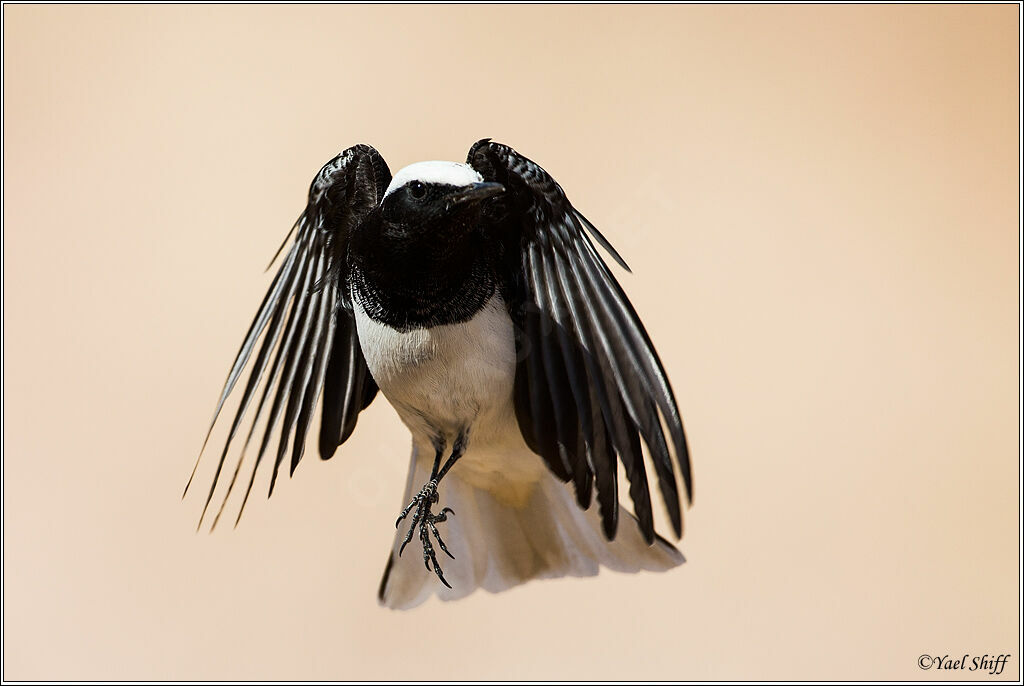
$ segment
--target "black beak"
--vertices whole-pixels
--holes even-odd
[[[461,206],[482,201],[500,194],[504,192],[505,188],[502,184],[490,182],[485,182],[481,183],[475,183],[471,185],[460,189],[451,194],[447,200],[447,205],[449,209],[454,207]]]

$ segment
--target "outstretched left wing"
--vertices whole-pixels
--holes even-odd
[[[310,185],[307,206],[291,230],[296,235],[244,339],[222,391],[203,449],[229,395],[242,375],[262,337],[206,499],[200,525],[217,488],[231,443],[240,427],[262,379],[266,378],[245,443],[212,527],[216,525],[238,477],[248,446],[270,401],[257,454],[236,523],[241,516],[276,425],[283,421],[273,466],[268,496],[272,493],[280,467],[291,445],[290,473],[294,471],[303,454],[309,425],[322,389],[324,396],[320,441],[320,457],[328,460],[354,429],[359,412],[371,403],[378,390],[362,355],[345,283],[346,248],[349,234],[378,203],[392,177],[380,153],[366,144],[350,147],[323,166]],[[292,234],[288,235],[278,254],[283,250]],[[195,466],[185,492],[195,476]]]
[[[484,224],[502,251],[506,303],[516,331],[517,363],[514,396],[517,419],[525,441],[562,481],[573,481],[579,506],[588,509],[595,489],[605,535],[613,540],[618,522],[617,460],[623,463],[639,527],[649,544],[655,540],[652,506],[641,443],[647,446],[675,534],[681,536],[682,518],[669,444],[676,458],[688,499],[692,488],[687,443],[675,398],[660,360],[633,306],[592,242],[591,237],[626,270],[626,264],[601,233],[572,206],[561,188],[542,167],[509,147],[484,138],[471,148],[467,161],[486,181],[502,183],[507,192],[486,202]]]

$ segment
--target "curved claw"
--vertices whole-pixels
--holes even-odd
[[[418,523],[420,523],[424,517],[422,509],[418,508],[416,513],[414,516],[408,532],[400,548],[399,557],[401,557],[404,550],[413,537],[413,533]]]
[[[437,483],[433,480],[425,485],[400,514],[396,521],[396,529],[415,508],[414,514],[407,533],[403,540],[399,550],[399,558],[403,554],[406,547],[411,541],[418,526],[419,535],[423,548],[423,557],[425,568],[429,571],[433,571],[447,588],[452,588],[445,578],[437,560],[435,550],[430,540],[430,533],[434,535],[438,545],[448,557],[455,560],[455,556],[448,550],[434,523],[445,521],[448,515],[454,515],[455,511],[449,507],[445,507],[435,516],[431,511],[432,504],[438,502]]]
[[[396,529],[400,524],[407,516],[414,506],[418,505],[417,499],[415,497],[410,503],[400,514],[396,520],[395,527]]]
[[[448,555],[451,559],[455,559],[455,556],[448,550],[435,525],[433,521],[428,521],[428,525],[443,552]]]
[[[435,562],[435,567],[434,571],[440,580],[447,588],[451,589],[452,587],[446,580],[443,575],[443,573],[439,566],[438,567]]]

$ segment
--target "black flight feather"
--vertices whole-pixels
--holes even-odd
[[[617,460],[624,466],[639,527],[649,544],[656,538],[643,444],[648,448],[661,494],[677,537],[683,526],[674,466],[679,466],[689,499],[692,483],[686,440],[676,402],[663,368],[638,316],[591,240],[595,241],[626,271],[630,268],[596,227],[571,205],[560,187],[540,166],[506,146],[484,139],[472,146],[467,160],[486,180],[504,184],[506,193],[487,202],[484,231],[500,245],[503,293],[516,329],[517,366],[514,394],[517,417],[527,445],[545,460],[552,472],[564,480],[573,479],[581,506],[589,505],[588,472],[597,496],[605,536],[614,538],[618,521]],[[677,462],[671,462],[665,429],[670,437]]]
[[[262,339],[204,505],[203,517],[217,488],[230,446],[262,381],[262,390],[245,442],[213,525],[218,521],[243,465],[247,448],[262,422],[262,436],[238,518],[244,509],[258,469],[279,421],[281,426],[269,488],[272,492],[281,463],[290,450],[289,471],[293,473],[304,453],[305,441],[320,395],[324,395],[320,454],[328,459],[353,431],[358,413],[371,403],[377,391],[361,353],[348,294],[345,252],[349,234],[379,202],[392,177],[385,162],[371,146],[357,145],[342,152],[322,167],[310,185],[307,205],[277,253],[284,251],[293,233],[295,237],[242,343],[219,398],[204,447],[229,395],[242,375],[258,342]],[[270,407],[265,421],[262,415],[269,399]]]

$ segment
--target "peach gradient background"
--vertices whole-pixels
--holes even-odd
[[[916,667],[919,654],[1018,652],[1018,420],[1017,6],[659,7],[128,7],[4,6],[4,677],[9,679],[314,678],[768,678],[921,679],[948,676]],[[194,534],[201,497],[178,500],[227,367],[270,278],[261,271],[302,206],[308,181],[326,159],[355,142],[372,142],[395,169],[421,159],[463,159],[470,144],[485,135],[513,145],[549,169],[635,268],[622,279],[659,348],[679,397],[695,460],[696,498],[681,545],[689,564],[669,574],[549,581],[402,614],[380,609],[374,600],[404,482],[409,437],[380,398],[333,462],[308,457],[270,502],[256,497],[237,531]],[[1018,677],[1019,654],[1003,677]]]

